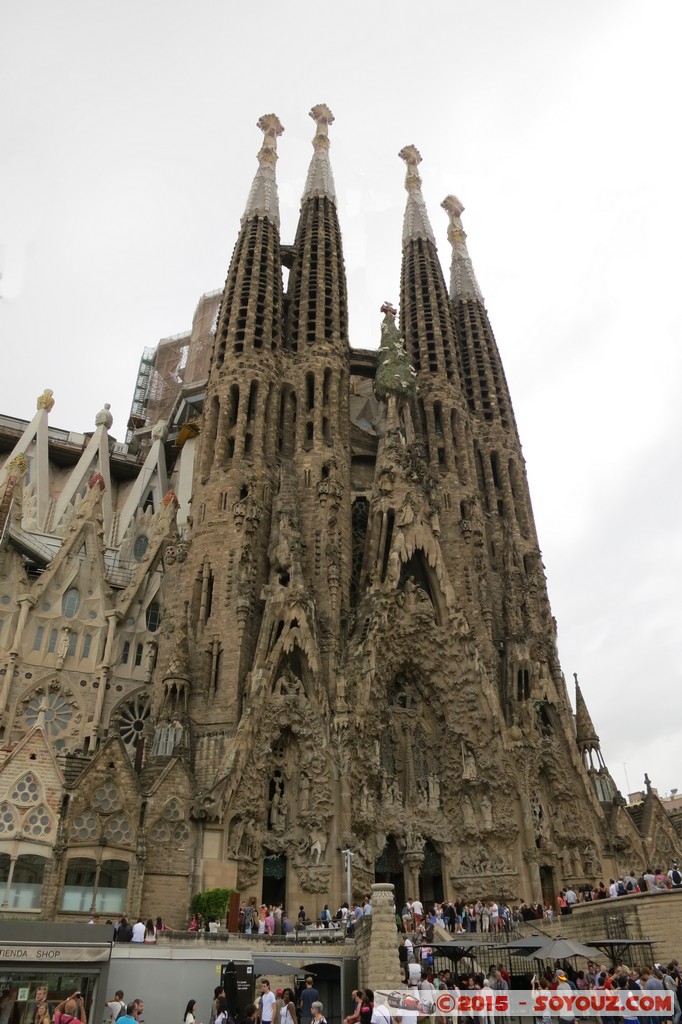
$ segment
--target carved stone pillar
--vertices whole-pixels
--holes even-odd
[[[363,974],[361,984],[374,990],[400,987],[401,977],[395,917],[394,886],[389,883],[374,883],[371,888],[372,915],[364,920],[372,925],[368,948],[366,952]]]

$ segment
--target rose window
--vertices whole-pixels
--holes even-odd
[[[89,812],[85,812],[76,818],[70,830],[70,838],[85,842],[97,839],[99,834],[99,825],[97,817],[93,814]]]
[[[104,833],[104,837],[112,842],[119,844],[125,844],[129,845],[132,841],[132,831],[127,817],[123,814],[118,814],[111,817],[107,822]]]
[[[151,842],[158,843],[164,843],[169,841],[170,837],[170,829],[168,825],[165,821],[159,819],[154,822],[149,831],[149,838]]]
[[[184,818],[182,807],[177,799],[173,798],[166,805],[163,811],[163,817],[169,821],[180,821]]]
[[[16,829],[17,825],[14,809],[8,802],[4,801],[0,806],[0,836],[12,834]]]
[[[186,822],[181,822],[173,828],[173,838],[176,843],[186,843],[190,837],[190,828]]]
[[[52,821],[50,813],[43,804],[26,814],[23,825],[23,831],[25,835],[37,838],[49,835],[52,830]]]
[[[94,808],[105,813],[117,809],[119,805],[119,800],[118,793],[115,787],[112,783],[106,783],[96,790],[92,803]]]
[[[119,729],[121,737],[128,750],[129,754],[133,756],[139,739],[143,736],[145,727],[150,715],[150,698],[148,694],[139,694],[124,706],[119,713]]]
[[[61,733],[67,728],[73,717],[73,709],[70,703],[59,691],[46,694],[39,692],[32,697],[26,709],[25,716],[29,728],[40,724],[49,736],[55,736]]]
[[[11,794],[11,799],[17,804],[24,805],[35,804],[39,802],[40,798],[40,785],[37,779],[33,773],[29,772],[18,780]]]

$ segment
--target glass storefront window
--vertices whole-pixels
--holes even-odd
[[[16,861],[8,896],[8,906],[13,909],[32,910],[40,909],[42,888],[47,858],[35,855],[21,855]]]
[[[102,862],[95,906],[98,912],[111,915],[123,913],[125,909],[129,872],[129,864],[123,861],[113,860],[107,860]]]
[[[87,912],[92,908],[96,875],[96,863],[94,859],[86,858],[74,858],[68,861],[66,872],[61,909],[67,911]]]

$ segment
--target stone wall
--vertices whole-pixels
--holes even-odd
[[[356,951],[358,958],[359,982],[360,987],[374,990],[401,987],[401,978],[395,917],[394,894],[394,885],[386,883],[372,884],[371,891],[372,914],[358,923],[354,932]]]
[[[652,942],[655,961],[667,964],[673,958],[679,958],[682,951],[682,889],[665,892],[634,894],[577,906],[571,915],[561,917],[546,928],[547,922],[539,922],[540,928],[530,930],[575,939],[589,944],[599,939],[614,938],[646,939]],[[642,963],[642,955],[635,952],[630,956],[633,963]]]

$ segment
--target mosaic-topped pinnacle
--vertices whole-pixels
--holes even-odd
[[[335,119],[329,107],[324,103],[313,106],[308,115],[316,122],[316,132],[312,143],[314,151],[310,165],[302,198],[302,202],[315,197],[325,197],[335,204],[336,200],[335,187],[329,159],[329,144],[328,129]]]
[[[257,155],[259,166],[250,191],[241,225],[248,219],[254,216],[263,216],[279,227],[279,208],[275,172],[277,157],[277,138],[282,135],[284,128],[276,114],[266,114],[259,118],[257,126],[264,134],[263,144]]]
[[[409,362],[406,352],[404,342],[395,323],[396,310],[392,303],[385,301],[381,307],[384,318],[381,327],[381,341],[377,357],[377,367],[374,384],[374,390],[378,400],[386,400],[391,396],[411,396],[415,390],[415,372]]]
[[[430,240],[435,247],[435,238],[429,220],[421,188],[421,178],[417,169],[422,160],[419,150],[413,145],[407,145],[398,153],[399,157],[405,161],[407,168],[405,182],[405,187],[408,193],[408,197],[403,226],[403,245],[420,238]]]
[[[461,220],[461,215],[465,208],[459,199],[453,195],[449,195],[442,201],[441,206],[447,213],[449,218],[448,239],[452,247],[450,298],[454,301],[461,299],[475,299],[483,303],[483,298],[473,268],[466,244],[466,233],[463,228]]]

